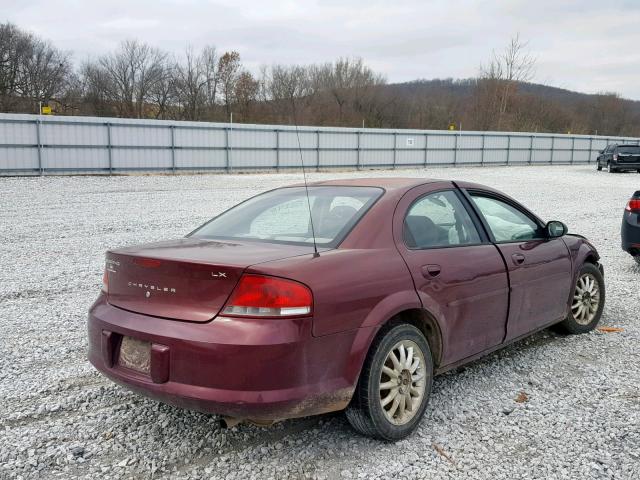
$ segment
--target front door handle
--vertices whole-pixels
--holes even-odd
[[[441,266],[436,264],[430,264],[422,266],[421,271],[422,269],[422,274],[425,278],[434,277],[439,275],[441,271]]]
[[[519,253],[516,253],[512,255],[512,259],[513,261],[516,265],[520,265],[524,263],[525,259],[525,257],[524,255]]]

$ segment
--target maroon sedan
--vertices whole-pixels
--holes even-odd
[[[222,415],[227,425],[242,420],[260,423],[345,409],[350,422],[360,433],[390,440],[400,439],[415,430],[427,406],[434,375],[470,361],[553,324],[568,334],[592,331],[600,319],[605,299],[603,274],[596,249],[582,236],[568,235],[564,224],[554,221],[546,223],[510,197],[490,188],[466,182],[393,178],[319,182],[305,186],[281,188],[255,196],[214,218],[184,238],[108,251],[103,291],[88,313],[89,359],[98,370],[122,385],[163,402]]]

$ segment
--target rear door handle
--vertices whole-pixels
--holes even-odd
[[[439,275],[441,271],[441,266],[436,264],[428,264],[430,265],[426,265],[422,266],[421,271],[422,269],[422,274],[425,278],[434,277]]]
[[[524,263],[525,259],[525,257],[524,255],[519,253],[516,253],[512,255],[512,259],[513,261],[516,265],[520,265]]]

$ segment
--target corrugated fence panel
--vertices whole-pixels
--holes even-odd
[[[96,146],[104,146],[108,145],[108,127],[104,125],[67,124],[45,123],[41,123],[41,142],[46,145],[62,145],[85,146],[91,145]]]
[[[226,143],[226,135],[224,130],[220,129],[209,129],[203,128],[191,129],[184,127],[174,128],[174,141],[176,146],[185,147],[225,147]]]
[[[364,150],[360,152],[360,166],[384,166],[393,165],[394,155],[393,148],[388,150]]]
[[[285,150],[280,152],[279,162],[279,166],[283,168],[301,168],[301,154],[299,150],[295,149],[290,150]],[[312,169],[317,167],[318,163],[318,154],[316,150],[302,150],[302,156],[305,167]]]
[[[171,133],[170,128],[163,126],[142,126],[136,127],[115,125],[111,127],[111,141],[113,146],[129,146],[152,147],[166,147],[171,145]]]
[[[302,155],[305,165],[311,169],[336,167],[353,168],[435,165],[565,164],[594,162],[600,150],[612,143],[640,143],[640,139],[596,136],[498,132],[437,131],[304,127],[165,121],[86,117],[52,117],[17,114],[0,114],[0,174],[101,173],[136,171],[232,170],[300,168]]]
[[[279,136],[277,140],[279,147],[285,149],[298,148],[298,139],[295,131],[281,130],[278,132]],[[300,131],[298,135],[300,140],[300,147],[304,149],[308,148],[312,148],[314,149],[318,147],[318,134],[314,132],[306,132]]]
[[[29,123],[22,123],[10,121],[8,122],[0,122],[0,144],[10,145],[14,144],[27,145],[35,145],[37,142],[37,127],[35,122]]]
[[[42,163],[44,169],[64,171],[69,170],[109,170],[109,164],[108,151],[104,149],[78,147],[73,149],[54,147],[48,147],[42,150]]]
[[[38,157],[38,153],[36,148],[13,147],[0,148],[0,173],[15,171],[19,173],[28,173],[33,170],[34,171],[39,168]]]

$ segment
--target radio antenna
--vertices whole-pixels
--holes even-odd
[[[316,241],[315,230],[312,215],[312,210],[310,200],[305,167],[300,138],[299,133],[298,124],[296,116],[295,100],[292,97],[292,108],[293,118],[295,129],[301,163],[303,175],[306,196],[307,202],[310,218],[310,223],[313,242],[314,252],[314,258],[319,257],[319,254]]]

